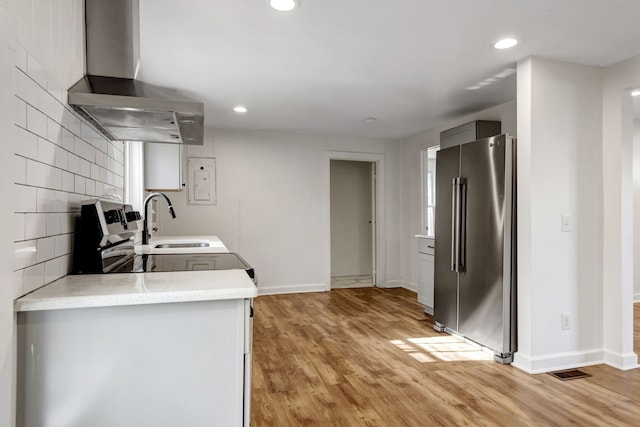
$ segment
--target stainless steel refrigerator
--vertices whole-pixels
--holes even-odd
[[[434,297],[435,330],[453,332],[493,350],[495,360],[501,363],[511,363],[517,347],[516,334],[516,285],[515,204],[516,200],[515,175],[515,140],[504,134],[437,151],[436,167],[435,268]]]

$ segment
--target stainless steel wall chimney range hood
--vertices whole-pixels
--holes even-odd
[[[85,0],[86,76],[69,89],[68,103],[110,140],[170,143],[181,143],[193,145],[203,145],[204,104],[180,96],[170,89],[155,86],[135,79],[139,66],[139,0]]]

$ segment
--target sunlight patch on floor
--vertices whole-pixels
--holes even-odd
[[[391,340],[390,343],[420,362],[424,363],[448,361],[492,361],[492,355],[488,353],[479,346],[465,341],[454,336],[449,335],[445,336],[412,338],[397,340]]]

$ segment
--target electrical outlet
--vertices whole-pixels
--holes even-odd
[[[571,314],[567,312],[568,313],[562,313],[561,316],[561,329],[563,330],[567,330],[571,329]]]

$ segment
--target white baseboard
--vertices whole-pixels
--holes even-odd
[[[593,349],[577,352],[571,352],[554,354],[540,357],[530,357],[520,352],[514,353],[514,359],[513,366],[530,374],[542,373],[588,366],[606,363],[604,351],[600,349]]]
[[[326,284],[322,283],[317,284],[302,284],[286,286],[262,287],[258,286],[258,296],[267,295],[287,294],[294,293],[324,292],[328,290]]]
[[[634,304],[635,303],[636,303],[640,302],[640,293],[635,293],[633,297]]]
[[[638,364],[638,356],[633,352],[628,353],[624,354],[616,353],[606,350],[604,352],[604,363],[611,366],[621,370],[625,370],[634,369],[640,367]]]
[[[378,286],[378,287],[385,288],[399,288],[399,287],[407,289],[412,291],[417,292],[417,284],[403,280],[388,280],[387,282],[383,284]]]
[[[331,290],[324,283],[313,283],[311,284],[302,284],[283,286],[270,286],[266,287],[258,286],[258,295],[271,295],[297,293],[322,292]],[[417,285],[403,280],[392,280],[377,286],[381,288],[397,288],[401,287],[412,291],[417,292]]]

